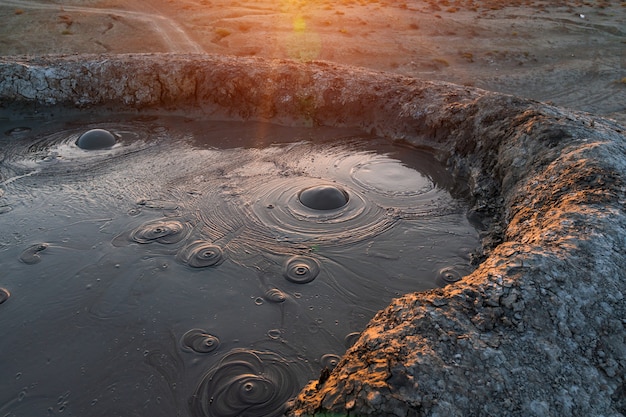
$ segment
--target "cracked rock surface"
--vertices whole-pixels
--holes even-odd
[[[452,286],[399,297],[372,319],[365,331],[326,379],[310,382],[297,397],[289,414],[293,416],[344,414],[359,416],[625,416],[626,412],[626,147],[625,128],[613,121],[510,96],[439,82],[432,82],[319,62],[305,64],[249,58],[154,54],[0,59],[0,103],[3,108],[23,112],[42,111],[46,106],[134,111],[193,112],[211,117],[264,120],[283,124],[349,126],[415,146],[430,148],[450,170],[474,207],[468,214],[481,230],[483,245],[475,272]]]

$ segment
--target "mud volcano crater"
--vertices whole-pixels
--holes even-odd
[[[0,101],[6,114],[28,115],[67,108],[97,111],[191,113],[210,118],[265,121],[292,126],[326,126],[356,128],[416,149],[429,149],[445,165],[472,204],[468,217],[481,231],[482,251],[476,255],[477,270],[444,288],[402,295],[377,314],[342,358],[331,358],[334,368],[305,386],[286,411],[296,416],[330,413],[365,416],[477,415],[612,416],[626,415],[625,260],[626,229],[625,204],[626,140],[623,127],[613,121],[510,96],[439,82],[432,82],[319,62],[305,64],[249,58],[179,55],[109,55],[0,59]],[[212,385],[232,367],[243,366],[250,377],[240,381],[241,391],[220,393],[250,399],[251,408],[263,402],[283,404],[290,395],[272,396],[262,388],[270,382],[289,380],[287,368],[302,364],[286,363],[268,353],[233,350],[197,389],[189,405],[194,415],[211,415],[209,395],[222,389]],[[210,352],[219,342],[205,329],[195,329],[180,342],[189,351]],[[175,379],[175,366],[169,366],[167,354],[147,357],[167,380]],[[353,200],[342,189],[334,188],[332,204],[308,208],[330,212]],[[297,278],[317,267],[300,259],[292,268]],[[35,257],[59,248],[38,246],[31,251]],[[216,415],[235,415],[244,411],[226,407]],[[0,311],[12,305],[7,290]],[[213,258],[220,251],[211,247],[203,257]],[[452,277],[451,271],[442,271],[443,279]],[[275,302],[285,299],[279,294],[273,294]],[[304,207],[308,200],[299,195]]]

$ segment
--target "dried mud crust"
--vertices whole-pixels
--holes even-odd
[[[469,216],[483,232],[483,246],[476,271],[457,283],[441,289],[404,295],[378,313],[335,369],[319,381],[311,381],[295,400],[289,415],[428,416],[476,415],[549,416],[626,416],[626,301],[626,185],[626,140],[622,126],[594,116],[487,91],[318,62],[307,64],[251,58],[181,55],[122,55],[0,59],[0,100],[6,111],[45,112],[46,106],[141,111],[193,112],[211,117],[268,120],[282,124],[352,126],[419,147],[428,147],[447,165],[473,206]]]

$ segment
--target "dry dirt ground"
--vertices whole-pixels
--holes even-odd
[[[236,0],[3,0],[0,4],[0,56],[22,55],[98,53],[182,52],[330,61],[429,79],[444,80],[544,101],[616,119],[626,125],[626,1],[556,0],[550,1],[520,0]]]

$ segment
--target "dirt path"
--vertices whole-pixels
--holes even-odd
[[[84,15],[98,15],[119,18],[124,18],[132,21],[136,21],[147,25],[153,33],[147,33],[143,36],[159,36],[166,46],[168,52],[197,53],[203,53],[205,49],[189,37],[183,28],[174,21],[160,14],[148,13],[137,11],[132,11],[113,8],[87,7],[36,2],[21,0],[4,0],[4,6],[14,7],[18,10],[26,9],[37,10],[53,10],[67,12],[80,13]]]

